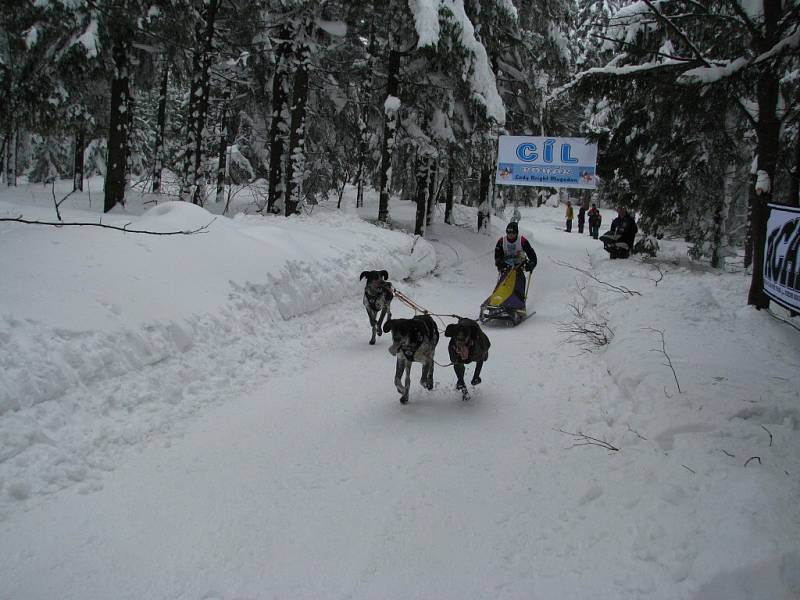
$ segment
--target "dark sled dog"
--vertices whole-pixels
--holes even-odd
[[[475,361],[476,365],[471,382],[473,386],[481,383],[480,375],[483,364],[488,358],[491,343],[476,321],[468,318],[459,318],[458,323],[448,325],[445,330],[444,335],[450,339],[448,346],[449,357],[457,377],[457,389],[461,389],[463,399],[468,401],[469,395],[464,381],[465,365]]]
[[[376,335],[383,335],[381,330],[384,319],[387,315],[391,318],[390,305],[393,298],[393,289],[391,284],[388,280],[388,272],[385,270],[374,271],[363,271],[360,276],[360,279],[367,279],[363,297],[363,303],[366,309],[369,319],[372,332],[372,336],[369,343],[374,346],[376,339]]]
[[[434,354],[439,338],[438,330],[434,321],[429,315],[419,315],[409,319],[388,319],[383,327],[384,332],[391,332],[393,341],[388,351],[397,359],[394,383],[401,395],[400,402],[405,405],[409,400],[410,382],[410,372],[413,361],[422,363],[422,376],[420,381],[421,385],[429,390],[433,388]],[[404,385],[401,378],[405,370],[405,380]]]

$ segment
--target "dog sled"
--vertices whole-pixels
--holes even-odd
[[[516,326],[526,319],[529,315],[526,308],[526,301],[532,275],[532,271],[529,275],[527,283],[522,291],[522,285],[518,285],[518,280],[520,276],[519,267],[512,266],[503,272],[500,276],[493,292],[480,306],[479,322],[488,323],[495,321],[510,323],[512,326]],[[534,310],[529,314],[535,314]]]

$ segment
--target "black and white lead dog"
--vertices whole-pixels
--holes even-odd
[[[433,389],[433,378],[435,349],[439,339],[439,333],[434,321],[428,314],[416,316],[410,319],[395,319],[389,318],[383,326],[384,333],[391,331],[393,342],[388,351],[397,359],[394,383],[401,395],[400,402],[405,405],[409,400],[410,383],[410,372],[413,361],[422,363],[422,370],[421,385],[429,390]],[[405,371],[405,383],[401,380]]]
[[[465,365],[475,361],[476,365],[470,384],[474,386],[481,383],[480,373],[484,362],[488,359],[490,344],[489,340],[476,321],[468,318],[459,318],[458,323],[448,325],[445,330],[444,335],[450,339],[448,347],[449,356],[457,378],[457,389],[461,389],[463,400],[469,400],[469,394],[464,380],[465,370]]]
[[[369,343],[374,346],[376,339],[376,335],[382,335],[381,328],[387,313],[391,319],[390,306],[391,302],[394,296],[392,285],[388,280],[388,272],[385,270],[374,271],[363,271],[360,276],[360,279],[366,279],[363,301],[365,307],[368,315],[372,332],[372,336]]]

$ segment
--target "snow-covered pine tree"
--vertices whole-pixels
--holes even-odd
[[[757,175],[753,184],[752,230],[753,274],[748,302],[759,307],[768,306],[768,301],[761,292],[763,240],[766,221],[765,206],[781,183],[776,182],[778,156],[781,152],[780,139],[781,115],[778,110],[781,90],[780,82],[787,64],[798,51],[798,3],[772,0],[750,5],[722,1],[700,4],[689,2],[654,3],[649,0],[642,0],[616,11],[603,37],[609,40],[615,54],[603,67],[586,70],[577,76],[575,87],[583,98],[593,97],[602,103],[604,94],[614,103],[613,113],[628,121],[639,120],[626,127],[615,124],[611,128],[618,137],[623,129],[636,130],[637,134],[650,138],[651,151],[640,154],[642,159],[655,155],[664,163],[665,151],[672,151],[649,126],[652,120],[672,125],[672,120],[660,117],[655,113],[672,111],[677,103],[694,110],[712,95],[720,102],[706,116],[706,121],[718,122],[733,109],[751,127]],[[647,94],[656,91],[648,109],[639,108]],[[691,117],[695,124],[704,117],[698,112]],[[693,157],[686,157],[684,164],[689,164]],[[629,155],[628,160],[636,160],[637,156]]]

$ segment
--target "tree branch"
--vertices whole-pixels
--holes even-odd
[[[676,25],[667,17],[660,12],[653,4],[650,0],[642,0],[648,7],[658,20],[660,20],[680,38],[681,38],[688,47],[703,64],[708,67],[713,66],[703,55],[699,49],[688,37],[685,32]]]
[[[594,38],[615,43],[623,47],[629,47],[634,50],[638,51],[642,51],[637,45],[633,43],[600,34],[592,33],[588,36]],[[650,55],[659,56],[673,60],[683,62],[692,63],[696,62],[696,59],[691,59],[664,53],[658,50],[644,49],[643,52],[644,52]]]
[[[657,279],[653,279],[656,288],[660,282],[664,279],[665,274],[661,267],[656,263],[648,260],[645,258],[640,261],[644,264],[646,264],[655,268],[659,275]]]
[[[741,20],[750,34],[754,38],[760,42],[764,41],[761,33],[743,9],[739,1],[740,0],[727,0],[727,3],[733,10]]]
[[[652,4],[651,0],[642,0],[656,16],[660,20],[670,29],[676,33],[687,45],[701,62],[707,67],[713,67],[712,63],[705,58],[697,46],[688,38],[687,34],[676,25],[667,17],[664,15]],[[754,118],[746,108],[739,98],[736,103],[742,110],[752,127],[756,128],[758,124]],[[738,0],[732,0],[735,4]]]
[[[770,441],[769,446],[772,447],[773,443],[773,436],[771,432],[762,424],[761,427],[763,429],[767,432],[770,438]]]
[[[595,349],[609,344],[614,336],[613,330],[608,326],[608,322],[604,315],[597,313],[584,292],[586,288],[576,283],[577,292],[579,297],[575,297],[568,305],[574,316],[574,320],[567,322],[559,322],[559,332],[569,334],[566,341],[578,344],[583,351],[591,353]],[[587,314],[591,308],[593,315]]]
[[[58,220],[61,222],[62,220],[59,209],[61,204],[76,190],[73,190],[70,192],[59,201],[56,200],[54,188],[55,186],[55,180],[53,180],[52,185],[51,191]]]
[[[683,393],[678,380],[676,372],[674,368],[670,357],[666,351],[665,340],[664,335],[664,331],[649,327],[644,329],[656,332],[660,334],[661,340],[661,350],[650,350],[653,351],[657,351],[663,354],[667,361],[665,365],[671,369],[679,394]]]
[[[586,435],[579,431],[577,433],[569,432],[560,428],[555,430],[566,435],[574,436],[576,442],[581,442],[573,444],[573,447],[593,445],[602,447],[612,451],[619,451],[620,449],[603,440],[598,439],[591,436]]]
[[[216,219],[216,217],[207,224],[194,230],[163,232],[158,232],[145,230],[127,229],[129,223],[122,227],[99,223],[79,222],[51,222],[23,219],[21,216],[16,218],[0,218],[0,222],[17,222],[25,224],[38,225],[48,225],[57,227],[76,226],[90,226],[111,229],[131,233],[168,236],[173,235],[191,235],[199,233],[207,233],[207,229]]]
[[[636,295],[641,296],[640,292],[628,288],[624,286],[617,286],[598,279],[593,273],[570,264],[556,259],[551,259],[558,265],[574,269],[598,283],[604,285],[613,290],[618,292],[627,294],[632,296]]]

